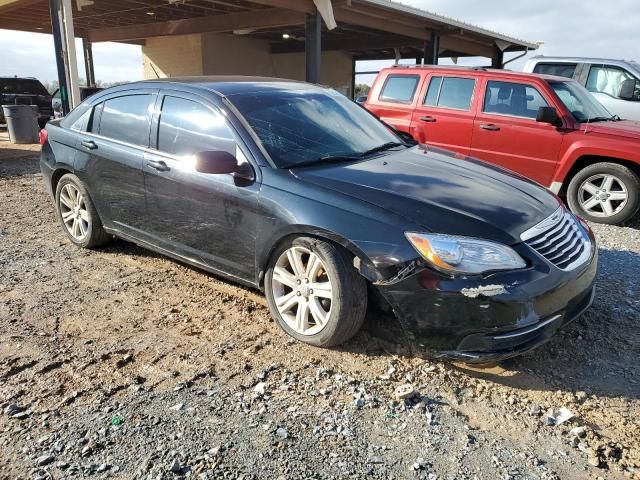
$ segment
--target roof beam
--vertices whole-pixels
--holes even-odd
[[[492,58],[494,49],[491,45],[479,42],[473,39],[464,39],[457,36],[445,35],[440,35],[440,51],[446,50],[464,52],[465,52],[467,56],[471,55]]]
[[[252,3],[276,8],[281,8],[290,10],[294,10],[298,12],[305,13],[313,13],[317,10],[313,0],[248,0]]]
[[[334,11],[334,15],[337,21],[370,28],[395,34],[402,35],[422,40],[429,40],[432,34],[426,29],[407,25],[387,19],[378,18],[364,15],[360,13],[337,7]]]
[[[338,50],[359,52],[365,50],[391,49],[396,48],[407,47],[422,48],[422,43],[420,40],[404,37],[390,37],[382,35],[382,36],[371,37],[367,36],[360,38],[351,38],[325,39],[322,43],[322,51]],[[303,52],[305,48],[304,42],[280,42],[272,46],[271,52],[275,54],[282,53],[288,53]]]
[[[122,42],[159,36],[191,34],[209,32],[230,32],[235,30],[250,29],[275,28],[287,26],[304,24],[304,14],[295,11],[278,8],[271,8],[259,10],[217,15],[137,25],[104,28],[87,32],[90,42],[118,41]]]

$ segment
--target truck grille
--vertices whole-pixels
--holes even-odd
[[[586,233],[574,216],[561,207],[552,215],[539,224],[523,233],[521,237],[527,244],[551,263],[561,269],[570,270],[584,263],[591,256],[591,241]]]

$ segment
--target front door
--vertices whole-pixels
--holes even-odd
[[[487,81],[482,106],[473,123],[473,135],[470,155],[504,167],[519,173],[544,185],[549,186],[559,160],[558,157],[564,135],[555,126],[535,121],[539,107],[550,105],[536,87],[528,84],[497,81]]]
[[[156,244],[191,260],[243,279],[254,280],[255,268],[256,210],[259,183],[239,179],[230,174],[210,174],[195,172],[194,154],[207,151],[226,151],[236,156],[240,163],[247,161],[244,148],[224,115],[207,101],[185,93],[165,94],[159,101],[160,111],[153,128],[157,138],[152,138],[152,145],[156,147],[146,153],[144,164],[147,210],[146,229],[153,237]]]
[[[413,114],[411,129],[414,138],[420,142],[468,155],[471,144],[474,114],[472,106],[476,84],[476,79],[472,77],[460,77],[433,75],[426,80],[428,85]]]

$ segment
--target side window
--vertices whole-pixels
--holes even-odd
[[[177,156],[189,155],[205,151],[223,150],[236,154],[236,142],[235,137],[224,116],[192,100],[169,96],[164,96],[158,129],[158,150]]]
[[[486,90],[483,111],[487,113],[492,113],[525,118],[536,119],[539,108],[548,104],[536,88],[530,85],[515,83],[496,81],[488,81]]]
[[[431,78],[425,99],[424,104],[428,106],[437,106],[439,93],[440,93],[440,89],[442,82],[442,77],[437,76]]]
[[[386,80],[381,92],[378,100],[401,103],[412,103],[420,78],[420,75],[389,75]]]
[[[577,67],[577,63],[537,63],[533,69],[533,73],[543,74],[573,78],[573,76]]]
[[[424,103],[429,106],[468,111],[470,110],[475,86],[475,79],[469,78],[447,77],[432,77],[426,94]]]
[[[69,127],[71,129],[77,131],[91,131],[86,127],[89,125],[89,121],[93,110],[93,108],[88,108],[85,112],[76,119]]]
[[[132,144],[148,147],[149,117],[149,109],[154,95],[148,94],[139,94],[113,98],[105,101],[102,108],[99,130],[100,135]]]
[[[625,80],[631,79],[635,79],[635,77],[626,71],[620,68],[609,66],[592,66],[590,69],[586,87],[590,92],[604,93],[616,98],[619,98],[622,84]]]

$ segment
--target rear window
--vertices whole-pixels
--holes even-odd
[[[49,95],[48,91],[45,88],[38,80],[32,79],[8,78],[2,78],[0,81],[0,94],[20,94],[43,95]]]
[[[470,78],[446,77],[441,77],[432,77],[425,98],[425,105],[466,111],[470,110],[475,86],[475,80]]]
[[[574,74],[577,67],[577,63],[537,63],[533,70],[534,73],[558,76],[572,78]]]
[[[379,97],[379,100],[391,102],[404,103],[412,103],[420,78],[418,75],[389,75],[386,80]]]
[[[153,96],[149,94],[140,94],[138,95],[129,95],[110,99],[104,102],[103,109],[100,121],[99,131],[100,135],[125,142],[135,145],[148,146],[149,128],[150,119],[149,116],[149,109]]]

